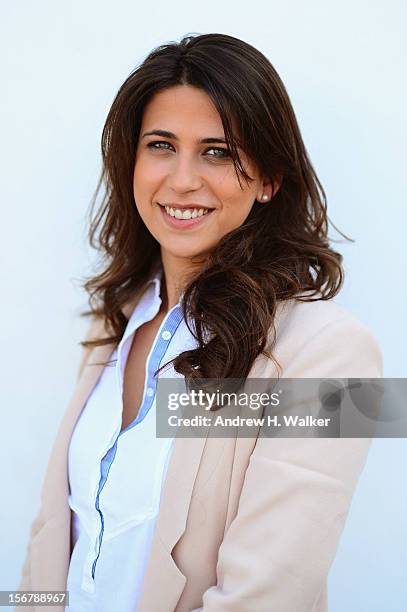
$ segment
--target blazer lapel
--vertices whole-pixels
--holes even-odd
[[[95,362],[107,361],[112,352],[112,344],[94,348],[90,355],[89,366],[84,368],[61,422],[49,459],[42,490],[41,509],[40,513],[43,525],[31,541],[31,570],[30,587],[35,590],[47,590],[51,584],[54,589],[65,589],[71,551],[71,513],[68,501],[69,492],[68,475],[68,452],[71,436],[77,420],[103,370],[104,365],[90,365]],[[55,606],[50,610],[57,610]]]
[[[207,468],[210,473],[219,459],[219,454],[214,446],[207,446],[207,442],[210,431],[209,425],[205,431],[205,435],[199,438],[175,438],[174,445],[162,491],[158,516],[149,561],[144,579],[140,600],[137,608],[138,612],[166,612],[171,609],[175,608],[185,586],[186,578],[176,564],[172,556],[172,551],[185,531],[189,508],[194,486],[204,450]],[[254,362],[247,378],[272,378],[276,376],[275,364],[263,355],[259,355]],[[282,304],[278,305],[275,321],[279,320],[283,312]],[[242,439],[237,442],[248,442]]]
[[[219,459],[219,445],[207,445],[207,441],[210,434],[211,428],[206,426],[204,436],[197,438],[175,438],[173,449],[162,490],[159,511],[149,561],[144,579],[140,600],[137,608],[138,612],[166,612],[170,609],[175,609],[186,582],[186,578],[179,569],[172,555],[172,551],[185,531],[191,499],[199,468],[202,464],[202,456],[205,451],[205,463],[207,472],[211,474]],[[256,360],[247,378],[260,378],[265,376],[266,370],[269,366],[268,361],[265,357],[260,356]],[[239,442],[248,443],[243,437]]]
[[[66,509],[68,502],[69,489],[68,484],[68,452],[71,436],[77,420],[89,397],[103,371],[103,365],[90,365],[108,360],[115,348],[110,344],[97,347],[91,351],[88,363],[78,381],[74,392],[68,405],[58,431],[51,453],[44,482],[42,500],[42,509],[46,520],[57,514],[61,508]]]
[[[185,530],[189,507],[195,481],[209,430],[209,426],[206,430],[206,436],[201,438],[175,438],[166,476],[162,490],[159,511],[148,565],[144,579],[140,600],[137,608],[138,612],[167,612],[170,608],[174,610],[184,587],[186,579],[176,564],[170,552],[181,537]]]

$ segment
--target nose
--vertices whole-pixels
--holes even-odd
[[[173,158],[168,177],[168,185],[174,192],[181,193],[198,190],[203,184],[202,178],[198,170],[196,161],[193,155],[186,152],[184,153],[180,153]]]

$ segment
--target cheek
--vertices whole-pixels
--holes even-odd
[[[137,163],[134,170],[133,179],[133,194],[136,207],[144,223],[148,223],[151,206],[149,206],[152,196],[151,186],[149,184],[149,175],[145,171],[142,164]]]
[[[223,202],[223,207],[225,211],[234,217],[244,216],[248,214],[255,198],[255,188],[245,185],[243,178],[241,187],[233,167],[230,167],[226,170],[213,177],[214,179],[211,183],[221,202]]]
[[[228,227],[235,228],[241,226],[247,218],[253,206],[255,195],[252,199],[248,193],[243,198],[241,190],[240,193],[226,203],[223,208],[223,221]]]
[[[141,205],[143,200],[146,198],[150,199],[156,188],[159,180],[156,174],[155,169],[141,159],[140,158],[135,165],[133,176],[133,192],[136,200],[140,200]]]
[[[163,170],[160,165],[160,164],[148,157],[149,156],[142,152],[137,155],[136,161],[134,166],[133,181],[134,190],[143,191],[147,191],[156,185],[161,179],[163,174]]]

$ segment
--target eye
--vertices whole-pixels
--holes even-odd
[[[231,154],[229,149],[220,147],[211,147],[205,151],[205,154],[212,158],[220,160],[221,159],[227,159],[231,158]],[[153,141],[145,145],[149,148],[153,150],[168,150],[173,147],[169,142],[165,141]],[[216,152],[213,154],[209,154],[210,151]]]
[[[147,147],[153,149],[167,149],[167,147],[155,146],[158,145],[167,145],[171,147],[171,144],[165,141],[154,141],[147,144]]]
[[[231,157],[231,153],[230,153],[229,149],[214,147],[209,148],[211,149],[207,149],[206,153],[208,153],[208,151],[214,151],[218,153],[215,155],[210,155],[210,157],[217,157],[221,159],[227,159]]]

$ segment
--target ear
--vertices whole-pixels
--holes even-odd
[[[256,199],[260,202],[265,203],[271,200],[276,194],[279,190],[281,186],[282,182],[282,175],[276,175],[271,179],[267,178],[263,178],[262,185],[257,195]]]

